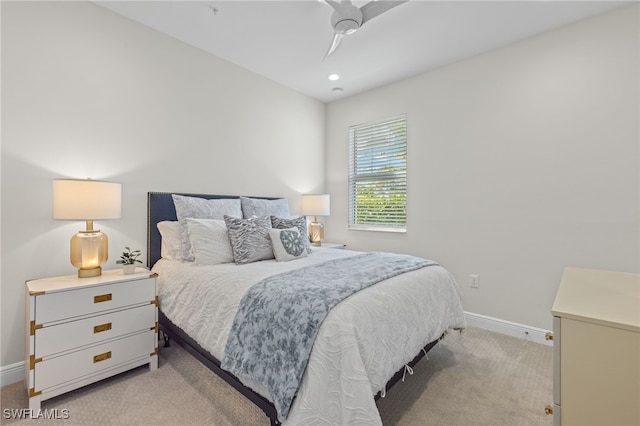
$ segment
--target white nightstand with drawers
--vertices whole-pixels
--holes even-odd
[[[151,371],[157,368],[158,309],[156,275],[143,268],[137,268],[134,274],[126,275],[120,270],[103,271],[101,276],[80,279],[76,275],[26,281],[26,308],[27,326],[25,379],[29,397],[29,409],[39,410],[42,401],[147,363]]]
[[[637,274],[568,267],[564,271],[553,305],[554,327],[553,339],[554,343],[554,425],[640,425],[640,275]]]
[[[314,249],[323,249],[327,248],[338,249],[346,249],[346,244],[334,243],[327,243],[323,242],[320,246],[314,245],[312,243],[311,248]]]

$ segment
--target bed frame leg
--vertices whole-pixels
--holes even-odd
[[[164,341],[164,347],[170,347],[170,337],[167,333],[163,331],[162,334]]]

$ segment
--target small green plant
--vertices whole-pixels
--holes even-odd
[[[126,251],[122,252],[120,259],[116,261],[117,264],[132,265],[136,263],[143,263],[138,258],[141,254],[141,250],[131,250],[130,247],[125,247]]]

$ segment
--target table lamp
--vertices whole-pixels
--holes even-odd
[[[78,270],[78,277],[82,278],[102,275],[101,265],[108,260],[108,236],[99,230],[93,230],[93,220],[117,219],[121,217],[121,194],[122,186],[118,183],[90,180],[54,179],[53,184],[53,218],[59,220],[86,220],[86,229],[77,233],[71,238],[70,249],[70,261]]]
[[[314,216],[314,220],[309,225],[309,237],[312,244],[316,246],[320,246],[321,242],[324,238],[324,225],[318,221],[317,216],[330,216],[330,198],[329,194],[304,194],[301,199],[301,214],[305,216]]]

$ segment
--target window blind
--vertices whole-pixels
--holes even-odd
[[[349,127],[350,150],[349,173],[349,229],[370,229],[396,231],[406,231],[407,149],[406,115],[402,115],[387,120]]]

